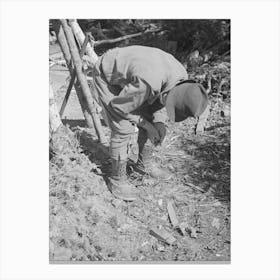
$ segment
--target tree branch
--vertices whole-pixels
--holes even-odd
[[[103,40],[95,41],[94,43],[94,47],[99,46],[103,44],[111,44],[115,43],[128,39],[135,37],[136,37],[149,33],[158,32],[163,30],[159,29],[152,29],[150,30],[145,30],[144,32],[134,33],[136,34],[131,34],[116,38],[112,39]]]

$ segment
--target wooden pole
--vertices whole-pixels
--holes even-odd
[[[105,137],[99,117],[96,111],[96,108],[94,100],[91,94],[90,88],[89,88],[86,77],[82,70],[82,63],[75,40],[72,30],[65,19],[61,19],[62,28],[63,28],[68,44],[75,69],[76,70],[77,78],[81,86],[82,91],[87,102],[88,107],[94,122],[95,128],[101,143],[105,143],[106,141]]]
[[[61,118],[63,114],[67,103],[73,86],[76,79],[76,72],[74,72],[74,73],[71,77],[71,79],[66,93],[62,104],[61,106],[60,113]],[[88,41],[88,36],[87,36],[84,42],[81,50],[80,51],[80,56],[81,58],[84,54],[86,45]]]
[[[56,33],[57,38],[69,71],[70,73],[71,78],[73,78],[75,72],[72,63],[71,56],[68,44],[63,30],[61,24],[59,20],[55,20],[53,23],[53,27]],[[81,91],[80,85],[77,79],[74,85],[79,101],[80,104],[88,127],[94,129],[94,124],[89,110],[87,106],[86,101]]]
[[[77,41],[81,44],[83,43],[85,39],[85,35],[79,25],[76,19],[70,19],[69,22],[70,25],[73,33]],[[90,67],[93,68],[96,63],[98,59],[98,55],[96,54],[94,50],[89,43],[87,43],[85,49],[85,53],[86,53],[88,58],[90,59],[86,62],[88,62]],[[102,109],[98,103],[98,96],[96,92],[92,87],[91,90],[91,91],[94,98],[97,102],[96,104],[100,112]],[[89,37],[89,35],[86,36]]]
[[[62,124],[62,122],[59,115],[57,105],[55,100],[53,88],[50,80],[49,85],[49,121],[50,135],[57,131],[57,130]]]
[[[69,22],[71,26],[73,32],[76,38],[80,45],[82,45],[85,39],[85,35],[79,25],[76,19],[70,19]],[[97,61],[98,60],[98,56],[97,55],[92,48],[88,42],[85,52],[88,55],[90,59],[91,67],[93,67]]]

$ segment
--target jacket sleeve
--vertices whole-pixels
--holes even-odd
[[[128,120],[133,123],[138,124],[141,120],[140,116],[131,114],[134,110],[138,109],[149,97],[152,93],[150,86],[143,80],[138,77],[133,77],[131,82],[125,86],[122,90],[119,95],[112,99],[109,105],[114,112],[119,116],[124,119]]]

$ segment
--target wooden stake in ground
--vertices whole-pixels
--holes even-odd
[[[101,143],[105,143],[106,141],[105,137],[99,117],[96,111],[96,108],[95,103],[91,94],[90,88],[89,88],[86,77],[82,70],[82,62],[80,58],[78,50],[73,33],[66,20],[61,18],[61,22],[70,51],[72,59],[76,72],[78,81],[79,81],[84,96],[87,102],[87,105],[92,116],[96,131],[98,135],[98,137]]]
[[[72,63],[71,56],[68,44],[63,30],[60,21],[54,19],[53,23],[53,27],[55,30],[57,38],[58,41],[68,68],[70,74],[72,78],[75,72]],[[86,101],[81,91],[81,88],[79,83],[76,79],[76,81],[74,84],[75,89],[82,109],[87,125],[90,128],[94,128],[94,125],[92,117],[86,103]]]
[[[50,80],[49,85],[49,120],[50,134],[52,134],[57,131],[57,130],[62,124],[62,122],[59,115],[57,105],[55,101],[54,93],[52,85]]]

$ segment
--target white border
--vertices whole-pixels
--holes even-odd
[[[112,1],[60,1],[25,1],[2,1],[0,10],[1,30],[1,159],[1,219],[0,270],[1,279],[174,279],[279,279],[279,235],[279,76],[279,1],[271,1]],[[232,24],[232,263],[227,265],[49,265],[48,260],[48,35],[48,19],[57,17],[79,18],[231,18]]]

